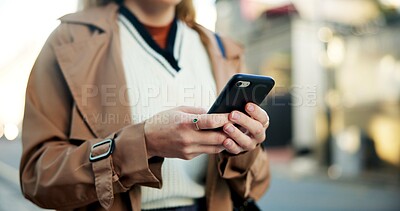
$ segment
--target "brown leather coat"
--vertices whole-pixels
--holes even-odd
[[[102,210],[104,205],[111,210],[140,210],[140,186],[162,187],[161,167],[163,159],[147,159],[143,127],[144,123],[134,124],[130,121],[130,109],[127,102],[126,88],[122,64],[118,25],[116,21],[118,6],[112,3],[107,6],[96,8],[62,17],[60,25],[51,35],[42,50],[32,70],[27,88],[25,113],[22,132],[23,152],[20,169],[21,188],[25,197],[41,207],[63,210]],[[266,153],[259,147],[253,151],[235,156],[229,156],[225,154],[210,155],[206,181],[207,210],[232,210],[230,188],[244,197],[260,198],[269,185],[269,171]],[[242,49],[228,39],[223,39],[227,54],[227,59],[223,58],[212,33],[202,28],[201,35],[209,54],[218,90],[222,88],[231,75],[240,69]],[[97,168],[88,160],[92,145],[108,137],[115,137],[115,149],[108,162],[103,162],[101,168]]]

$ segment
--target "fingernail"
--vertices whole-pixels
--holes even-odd
[[[226,140],[225,142],[225,146],[229,146],[228,147],[233,143],[229,140]]]
[[[247,109],[249,110],[247,111],[253,112],[255,110],[254,106],[250,104],[251,105],[248,105]]]
[[[231,118],[234,120],[238,120],[240,118],[240,114],[237,112],[232,112]]]
[[[230,126],[225,127],[225,131],[229,133],[232,133],[234,130],[233,126],[229,125]]]

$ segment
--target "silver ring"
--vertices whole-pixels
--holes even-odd
[[[198,120],[198,118],[194,118],[192,121],[194,124],[197,130],[201,130],[200,129],[198,125],[199,118]]]

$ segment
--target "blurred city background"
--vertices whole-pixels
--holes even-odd
[[[258,203],[263,210],[400,210],[400,0],[195,0],[198,22],[224,36],[228,36],[245,46],[246,71],[252,73],[273,76],[278,84],[262,106],[269,112],[271,123],[265,144],[271,160],[272,181],[270,189]],[[0,0],[0,24],[2,31],[0,39],[0,210],[41,210],[22,197],[19,187],[18,169],[21,152],[21,131],[26,83],[34,61],[49,34],[59,24],[57,18],[77,10],[79,4],[77,0],[56,0],[20,1]]]

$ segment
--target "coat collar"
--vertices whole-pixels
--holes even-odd
[[[102,7],[96,7],[90,8],[86,10],[77,12],[76,13],[68,14],[58,19],[62,22],[74,23],[79,24],[83,24],[96,27],[101,30],[107,32],[113,29],[111,27],[111,22],[115,20],[118,13],[117,13],[119,6],[115,3],[112,2]]]
[[[68,42],[55,46],[55,52],[58,62],[69,87],[77,107],[88,126],[96,137],[105,137],[118,130],[132,123],[125,78],[121,57],[121,51],[118,25],[116,21],[118,13],[118,5],[113,2],[105,6],[95,8],[64,16],[60,19],[62,23],[69,23],[70,30],[66,30],[71,34],[61,36],[71,36],[62,40],[73,40]],[[224,59],[218,46],[214,38],[214,34],[202,27],[196,28],[204,33],[200,33],[207,49],[211,61],[214,78],[216,82],[218,93],[223,87],[230,77],[239,69],[239,65],[232,65],[241,56],[241,50],[230,47],[235,45],[233,43],[225,42],[228,59]],[[93,34],[88,30],[75,30],[71,27],[78,27],[83,25],[87,25],[99,29],[100,33]]]

